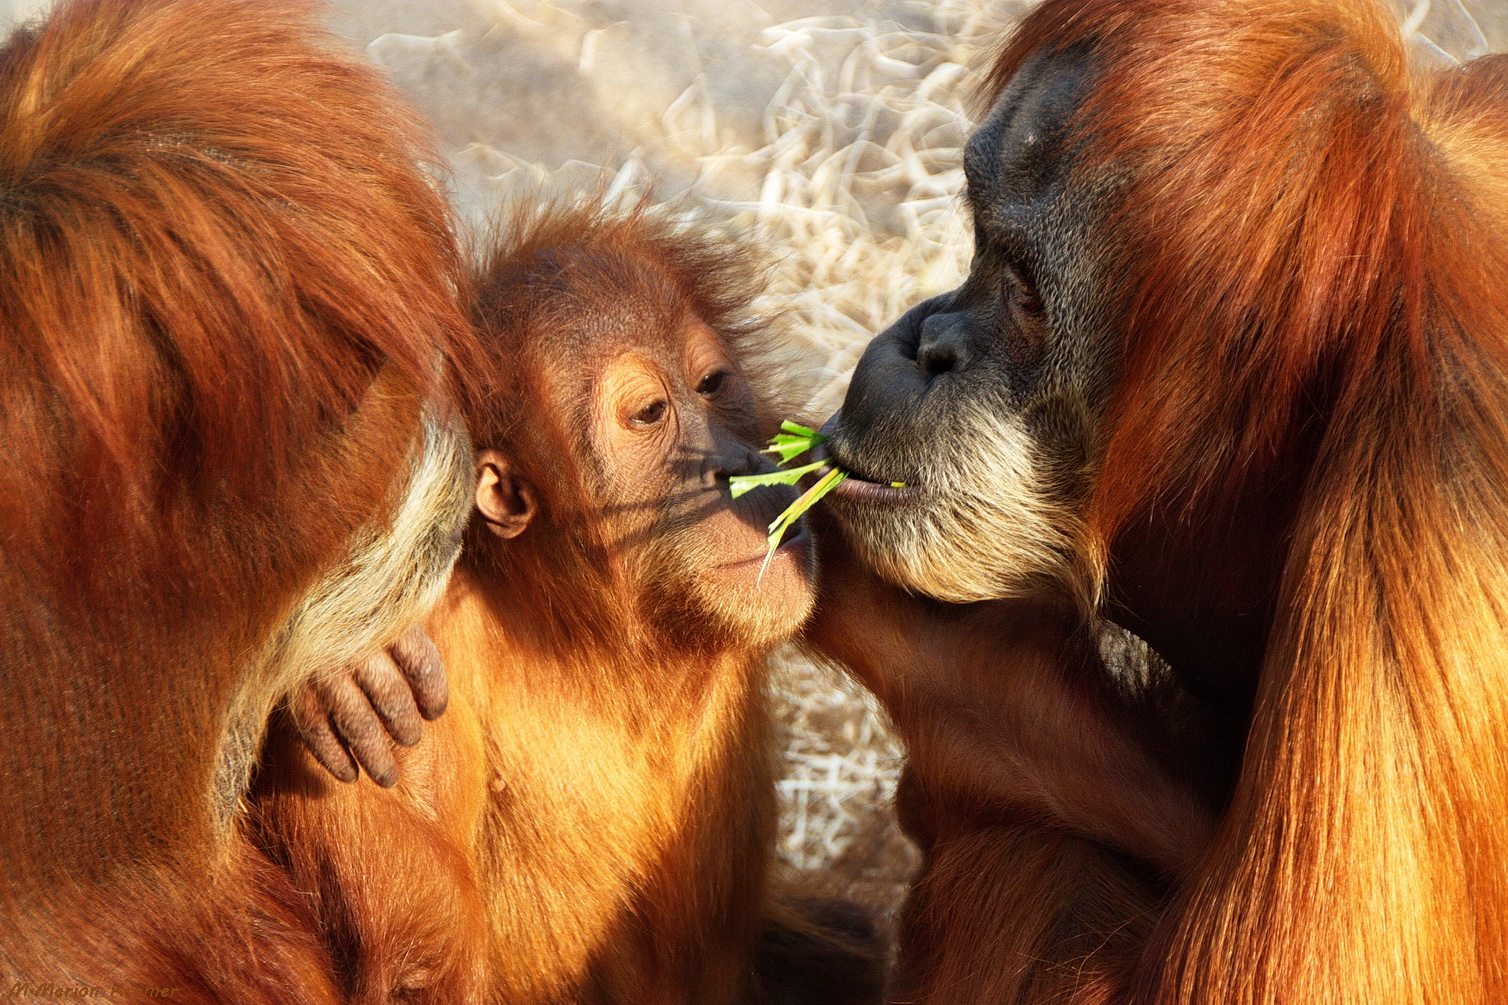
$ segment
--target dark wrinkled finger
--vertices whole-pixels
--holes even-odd
[[[366,695],[371,707],[381,719],[392,738],[402,745],[412,746],[422,738],[423,726],[408,680],[388,653],[381,652],[374,655],[354,670],[352,677]]]
[[[318,762],[335,777],[344,782],[355,782],[359,775],[358,765],[345,746],[335,734],[328,715],[313,686],[301,689],[289,703],[289,709],[300,737]]]
[[[411,693],[421,715],[427,720],[434,720],[444,712],[448,702],[448,683],[442,659],[433,642],[421,627],[414,627],[405,632],[389,649],[389,653],[411,685]]]
[[[393,757],[389,735],[365,694],[351,676],[343,675],[321,685],[321,690],[337,735],[343,739],[360,766],[379,786],[390,787],[397,781],[397,767]]]

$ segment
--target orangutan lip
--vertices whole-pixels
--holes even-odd
[[[801,547],[805,547],[809,541],[809,536],[804,519],[798,523],[795,533],[783,541],[776,549],[774,554],[777,555],[788,550],[795,550]],[[736,569],[764,563],[768,554],[762,550],[757,554],[749,558],[716,565],[717,569]]]
[[[924,493],[920,486],[910,485],[896,485],[870,481],[851,474],[848,478],[836,486],[831,492],[834,497],[851,500],[871,502],[890,505],[899,504],[916,500]]]
[[[893,505],[913,501],[923,494],[922,487],[909,484],[897,486],[891,483],[870,480],[857,473],[840,458],[834,456],[825,443],[818,443],[812,450],[813,460],[829,460],[848,471],[849,476],[832,489],[832,497],[847,500]],[[836,414],[823,425],[823,432],[830,434],[837,418]]]

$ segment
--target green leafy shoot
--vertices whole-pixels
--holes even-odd
[[[823,442],[827,439],[825,435],[800,424],[787,420],[781,423],[782,432],[777,434],[763,452],[779,456],[781,465],[787,463],[817,444]]]
[[[761,579],[787,530],[808,510],[814,506],[828,493],[849,477],[849,472],[836,467],[832,467],[770,524],[767,542],[767,553],[757,581]]]
[[[778,547],[785,533],[806,511],[810,509],[835,487],[849,477],[849,473],[839,468],[831,467],[811,486],[806,490],[769,525],[768,549],[771,553]]]
[[[794,485],[805,475],[826,466],[826,462],[818,461],[794,468],[762,474],[734,476],[729,479],[732,497],[736,499],[754,488],[767,485],[783,484]]]
[[[819,479],[806,490],[769,525],[766,557],[759,574],[760,580],[786,533],[797,520],[851,474],[829,461],[817,461],[799,466],[762,474],[734,476],[729,479],[733,498],[737,498],[757,487],[781,484],[793,485],[809,474],[821,473]],[[778,455],[781,466],[787,464],[827,438],[823,433],[787,419],[763,453]],[[892,482],[892,487],[903,488],[906,483]]]
[[[779,463],[782,467],[817,444],[825,441],[827,436],[800,424],[786,419],[781,425],[781,432],[774,437],[763,453],[779,455]],[[821,468],[824,462],[815,462],[801,466],[763,474],[734,476],[729,480],[733,498],[738,498],[755,487],[779,484],[795,484],[804,476]]]

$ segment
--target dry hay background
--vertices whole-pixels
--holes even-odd
[[[605,191],[614,199],[654,198],[758,238],[773,254],[772,283],[762,307],[782,318],[813,379],[808,417],[830,413],[866,340],[915,301],[953,287],[967,267],[971,238],[958,199],[973,71],[1033,0],[473,0],[332,0],[330,22],[357,48],[382,65],[434,125],[453,172],[450,184],[464,220],[482,229],[505,199],[544,192]],[[903,755],[870,697],[850,683],[783,653],[774,662],[785,744],[781,856],[792,872],[827,875],[876,906],[894,905],[916,856],[895,828],[890,806]],[[1401,25],[1424,60],[1457,60],[1508,47],[1508,0],[1395,0]],[[0,14],[19,19],[45,9],[48,0],[0,0]]]

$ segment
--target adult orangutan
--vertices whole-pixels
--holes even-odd
[[[307,892],[352,1002],[655,1003],[860,1003],[880,1000],[883,958],[868,920],[848,905],[781,898],[766,876],[775,836],[775,765],[765,656],[795,632],[813,603],[811,542],[804,529],[780,547],[761,578],[768,522],[796,496],[788,486],[731,498],[729,477],[774,467],[757,453],[786,410],[772,366],[776,344],[746,308],[758,285],[742,250],[638,213],[614,215],[578,206],[521,213],[479,273],[474,318],[495,369],[471,373],[476,399],[466,421],[478,448],[473,515],[454,579],[428,625],[448,668],[451,707],[417,747],[400,751],[397,787],[335,783],[290,731],[273,734],[254,793],[266,848]]]
[[[1047,0],[1029,14],[992,69],[987,113],[964,153],[977,250],[965,284],[915,308],[868,346],[832,431],[831,456],[858,474],[832,500],[855,554],[889,580],[952,605],[905,596],[849,567],[813,631],[813,644],[854,664],[891,705],[914,758],[902,809],[929,856],[910,909],[902,966],[903,1000],[1233,1003],[1353,1002],[1476,1003],[1508,1001],[1508,311],[1508,57],[1434,70],[1409,62],[1393,19],[1369,0]],[[1074,640],[1097,609],[1142,635],[1170,663],[1175,680],[1149,683],[1085,669]],[[1095,773],[1095,751],[1128,744],[1152,754],[1161,774]],[[894,617],[867,639],[836,631],[855,592]],[[1076,706],[1041,702],[1041,690],[1068,679],[1079,687]],[[1182,839],[1169,855],[1144,847],[1160,819]],[[1213,816],[1213,829],[1156,805],[1190,800]],[[1132,784],[1149,800],[1138,819],[1117,823]]]
[[[397,640],[400,662],[433,675],[415,625],[440,591],[460,541],[472,454],[451,408],[446,353],[464,350],[471,332],[456,299],[464,280],[442,200],[415,163],[423,144],[375,73],[336,53],[303,5],[259,0],[70,0],[39,27],[19,29],[0,50],[0,517],[5,532],[0,553],[0,672],[6,753],[0,760],[0,980],[21,999],[61,993],[276,1005],[339,1000],[333,975],[298,890],[246,840],[242,801],[270,710],[322,668],[361,663]]]

